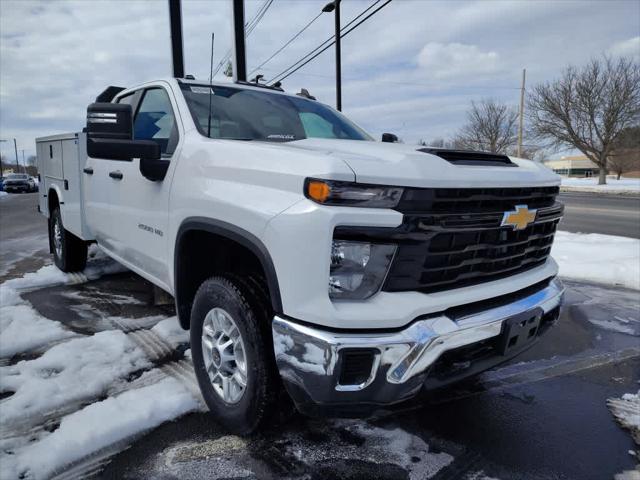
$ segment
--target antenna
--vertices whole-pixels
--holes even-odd
[[[208,118],[208,123],[207,136],[210,138],[211,119],[212,113],[211,114],[212,100],[212,95],[213,87],[212,83],[213,79],[213,68],[214,46],[214,33],[212,33],[211,38],[211,51],[210,66],[209,89],[209,95]]]

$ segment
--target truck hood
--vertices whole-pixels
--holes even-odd
[[[420,146],[404,144],[349,140],[317,139],[310,138],[281,144],[281,147],[317,153],[321,153],[341,159],[354,171],[356,182],[416,187],[444,187],[459,188],[482,187],[545,186],[559,185],[561,179],[549,169],[541,164],[527,160],[510,157],[517,166],[478,166],[456,165],[436,155],[419,151]]]

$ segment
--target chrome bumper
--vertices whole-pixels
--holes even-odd
[[[501,334],[505,320],[529,313],[543,315],[561,305],[564,287],[557,278],[539,290],[509,303],[457,317],[449,316],[445,313],[417,320],[401,331],[377,333],[333,332],[305,325],[276,316],[272,324],[274,348],[277,366],[289,392],[297,404],[388,404],[403,400],[416,394],[422,386],[429,369],[444,352],[485,340]],[[369,349],[374,352],[370,375],[358,384],[340,384],[341,352],[348,349],[361,351]],[[497,360],[503,361],[511,357],[503,356]]]

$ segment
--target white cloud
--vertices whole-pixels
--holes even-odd
[[[635,59],[636,61],[640,60],[640,36],[636,36],[623,41],[617,42],[609,49],[609,53],[618,56],[631,57]]]
[[[445,79],[455,77],[469,78],[481,74],[493,73],[498,70],[500,61],[498,53],[494,51],[482,51],[478,46],[456,43],[447,43],[449,44],[431,42],[426,44],[418,54],[417,63],[422,68],[426,75],[433,76],[439,79]]]
[[[516,105],[522,67],[527,67],[527,85],[554,78],[566,64],[578,65],[606,51],[637,48],[640,3],[621,0],[581,2],[541,0],[445,0],[395,0],[343,39],[343,110],[374,132],[396,129],[409,141],[453,134],[464,120],[465,105],[471,100],[489,96]],[[34,137],[82,129],[87,105],[108,85],[129,86],[171,74],[170,41],[166,0],[72,1],[0,0],[0,139],[18,138],[18,150],[25,148],[27,156],[34,151]],[[215,63],[231,45],[230,0],[209,1],[183,0],[183,16],[186,71],[198,78],[208,78],[211,32],[215,32]],[[276,0],[247,41],[249,67],[253,67],[271,55],[319,12],[327,0],[292,1]],[[288,92],[307,88],[322,101],[334,105],[334,51],[332,47],[283,83]],[[268,78],[284,69],[333,34],[333,16],[326,13],[261,71]],[[374,0],[342,2],[343,25],[349,22]],[[246,0],[247,19],[251,19],[265,0]],[[1,152],[13,159],[13,142],[0,143]],[[365,112],[375,106],[375,115]]]

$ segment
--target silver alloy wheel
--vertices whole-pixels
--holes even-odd
[[[204,363],[214,390],[222,400],[229,404],[236,404],[242,397],[247,385],[247,368],[244,344],[239,328],[229,313],[222,308],[214,308],[207,313],[204,320],[202,334],[202,347]]]
[[[56,254],[57,258],[61,258],[62,254],[62,228],[60,224],[60,220],[57,216],[54,221],[53,228],[53,241]]]

